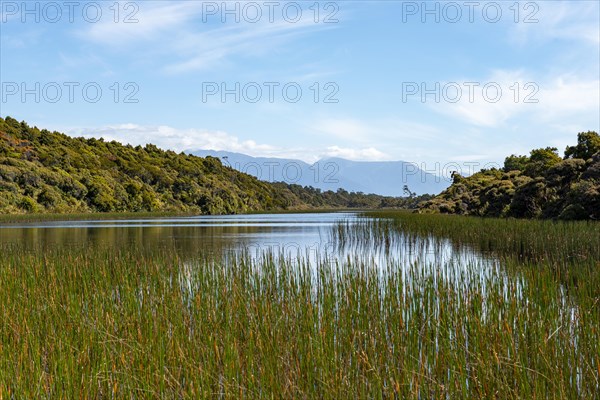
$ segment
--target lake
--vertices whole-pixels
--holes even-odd
[[[456,260],[466,262],[473,259],[480,261],[486,259],[476,252],[464,247],[458,248],[442,238],[428,238],[417,243],[395,232],[392,239],[393,245],[384,246],[384,241],[358,242],[341,242],[335,234],[335,227],[341,225],[346,229],[351,229],[365,223],[368,219],[355,212],[330,212],[326,213],[301,213],[259,214],[162,218],[35,222],[0,226],[0,244],[7,246],[21,246],[30,251],[43,251],[49,249],[87,247],[91,248],[106,247],[124,251],[134,245],[149,251],[175,251],[182,261],[192,261],[200,254],[221,255],[244,252],[255,258],[267,252],[294,258],[299,256],[308,258],[312,263],[325,258],[330,261],[341,261],[359,256],[363,260],[380,265],[392,262],[410,263],[445,262]]]
[[[195,254],[200,249],[204,251],[219,252],[245,248],[257,250],[287,251],[303,249],[322,250],[327,246],[327,232],[338,220],[351,221],[357,218],[356,214],[348,213],[299,213],[297,214],[271,214],[185,217],[115,220],[101,220],[31,223],[7,225],[0,228],[0,240],[4,243],[17,243],[32,249],[65,246],[113,246],[117,248],[127,247],[133,244],[141,244],[149,249],[176,249],[183,257]]]

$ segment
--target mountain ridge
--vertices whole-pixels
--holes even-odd
[[[299,184],[303,186],[310,186],[324,190],[336,191],[340,188],[352,192],[372,193],[379,195],[396,197],[405,195],[404,186],[406,185],[411,192],[417,195],[432,194],[440,193],[451,184],[443,178],[424,171],[413,163],[402,161],[357,161],[349,160],[338,157],[329,157],[321,159],[311,164],[299,159],[272,157],[257,157],[235,152],[197,149],[199,150],[187,150],[186,153],[202,156],[212,156],[222,159],[224,163],[239,171],[251,174],[259,179],[269,182],[276,182],[281,181],[290,184]],[[297,175],[298,165],[301,173]]]

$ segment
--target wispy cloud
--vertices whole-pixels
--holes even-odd
[[[540,88],[540,101],[538,109],[538,116],[541,120],[550,122],[555,121],[566,116],[581,115],[581,114],[593,116],[600,118],[599,114],[600,106],[600,79],[585,80],[575,76],[567,75],[563,75],[553,79]]]
[[[325,118],[314,123],[312,127],[313,130],[320,134],[324,134],[333,138],[343,139],[347,141],[360,142],[368,140],[371,132],[371,127],[367,124],[359,120],[350,118]]]
[[[369,161],[390,160],[391,156],[373,147],[361,148],[330,146],[324,148],[312,147],[295,148],[289,147],[283,148],[267,144],[262,144],[250,139],[243,140],[236,136],[223,131],[214,131],[199,129],[179,129],[167,126],[145,126],[129,123],[91,128],[72,128],[64,130],[71,136],[75,136],[103,138],[108,141],[114,140],[121,143],[135,145],[154,144],[161,148],[177,151],[210,150],[236,152],[259,157],[275,157],[300,159],[310,163],[326,157],[338,157],[352,160]]]
[[[189,1],[182,1],[162,2],[137,2],[132,4],[138,9],[132,9],[116,23],[113,18],[103,18],[97,23],[85,25],[85,29],[81,29],[77,33],[81,38],[95,43],[120,48],[128,47],[149,41],[169,39],[173,39],[170,33],[178,31],[189,22],[201,15],[201,2]]]
[[[366,144],[381,141],[413,140],[426,141],[435,139],[441,132],[435,127],[429,125],[407,121],[396,118],[385,118],[365,119],[347,118],[342,117],[338,118],[327,118],[319,119],[308,127],[315,133],[332,138],[343,140],[350,143],[359,143]]]
[[[541,2],[532,2],[533,6],[521,11],[521,18],[530,15],[538,22],[528,23],[522,22],[514,25],[512,35],[513,39],[522,44],[533,41],[562,40],[571,40],[598,46],[600,42],[599,3],[595,1],[545,1]]]
[[[383,161],[390,160],[393,158],[389,155],[373,147],[358,149],[348,148],[344,148],[337,146],[331,146],[326,149],[323,155],[325,157],[336,157],[350,160],[361,161]]]
[[[122,23],[116,24],[109,20],[94,24],[78,33],[79,37],[87,41],[125,51],[129,54],[147,57],[148,52],[155,55],[151,58],[163,60],[161,68],[165,73],[176,74],[218,67],[233,56],[259,56],[269,54],[272,50],[289,42],[299,35],[320,30],[333,28],[333,25],[317,24],[307,14],[296,22],[285,21],[279,13],[272,21],[266,15],[254,24],[246,21],[236,22],[235,17],[229,16],[224,23],[214,16],[208,19],[203,14],[203,2],[187,1],[174,1],[172,2],[153,2],[141,3],[139,11],[135,16],[137,23]]]
[[[481,80],[473,79],[456,80],[464,93],[458,102],[451,102],[444,98],[438,103],[432,102],[428,105],[435,111],[471,125],[490,128],[499,127],[521,116],[537,121],[552,122],[568,116],[598,116],[598,110],[600,106],[600,81],[596,79],[587,79],[574,75],[566,74],[555,77],[546,77],[534,79],[533,75],[520,71],[507,71],[499,70],[494,72],[486,79]],[[477,87],[473,90],[474,96],[470,99],[467,82],[477,82]],[[484,94],[484,88],[486,84],[490,84],[488,95]],[[454,92],[450,97],[454,99]],[[497,91],[498,86],[502,92]]]
[[[144,145],[150,143],[154,144],[163,149],[170,149],[178,152],[191,149],[200,149],[223,150],[237,152],[247,152],[254,153],[267,152],[275,150],[273,146],[258,144],[252,140],[242,140],[235,136],[222,131],[214,131],[199,129],[178,129],[167,126],[145,126],[129,123],[92,128],[72,128],[67,131],[70,135],[88,137],[101,137],[107,140],[114,140],[122,143],[134,145]]]
[[[241,24],[227,25],[204,32],[189,32],[182,36],[174,47],[180,57],[179,61],[167,65],[165,71],[172,73],[178,73],[207,68],[214,66],[219,62],[234,55],[251,56],[261,56],[291,40],[296,36],[310,31],[316,25],[308,21],[302,21],[293,24],[283,21],[271,23],[264,23],[252,26]]]

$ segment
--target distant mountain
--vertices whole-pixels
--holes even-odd
[[[300,160],[279,158],[253,157],[243,154],[224,151],[204,150],[192,150],[187,152],[201,157],[211,156],[220,158],[224,164],[268,182],[275,182],[279,181],[322,189],[335,191],[340,188],[352,192],[373,193],[386,196],[404,196],[404,185],[417,194],[438,194],[447,188],[451,184],[448,180],[421,170],[414,164],[402,161],[367,162],[363,161],[352,161],[340,158],[329,158],[320,160],[312,165]]]

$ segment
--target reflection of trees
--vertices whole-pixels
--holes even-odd
[[[247,238],[266,228],[251,226],[184,226],[152,225],[131,227],[124,226],[80,227],[26,227],[5,228],[0,231],[0,246],[13,246],[17,245],[29,251],[45,251],[60,248],[110,248],[117,252],[131,251],[132,248],[141,249],[150,253],[163,250],[175,250],[178,256],[184,258],[189,258],[205,253],[221,254],[225,251],[241,247],[247,244]]]

